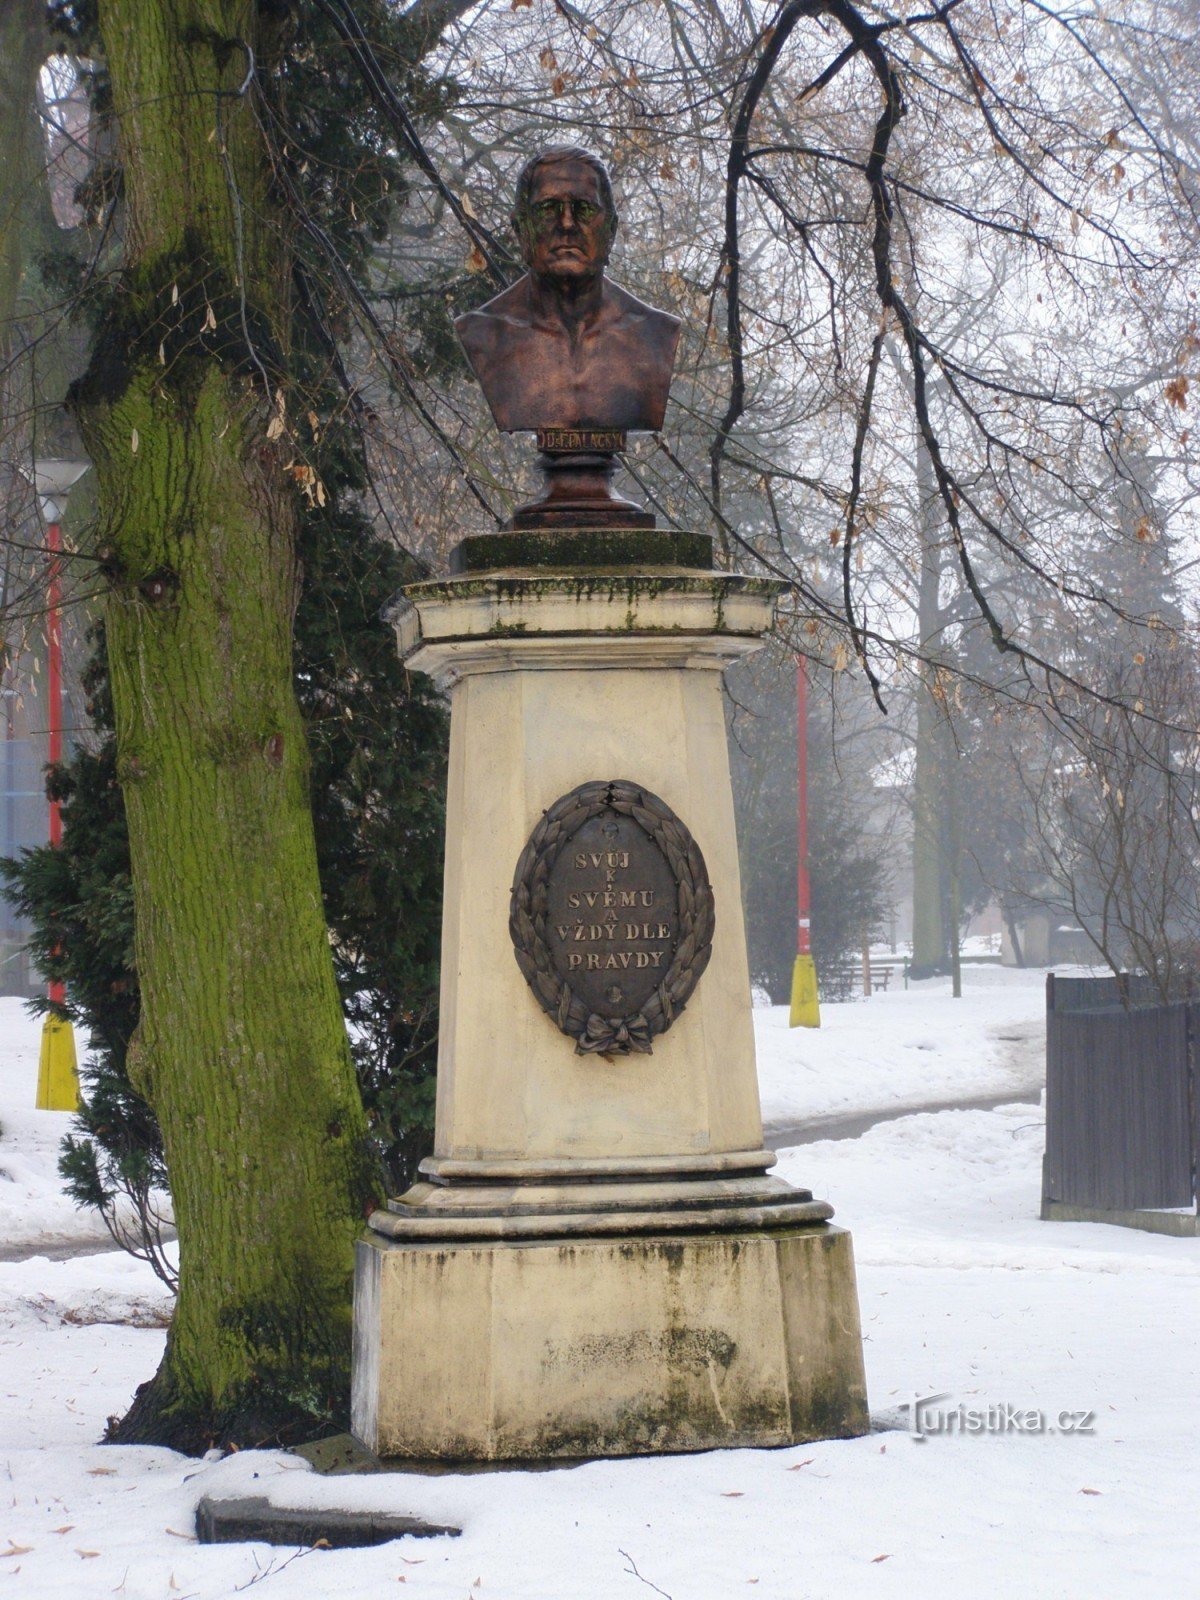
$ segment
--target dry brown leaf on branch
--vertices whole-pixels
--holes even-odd
[[[1186,409],[1189,386],[1189,379],[1181,374],[1167,383],[1164,392],[1169,404],[1181,410]]]

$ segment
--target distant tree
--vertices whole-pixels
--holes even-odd
[[[1110,660],[1103,682],[1118,704],[1105,706],[1084,695],[1061,696],[1035,744],[1027,738],[1019,767],[1028,830],[1024,845],[1025,875],[1012,884],[1027,906],[1043,908],[1085,930],[1098,956],[1115,973],[1132,968],[1149,975],[1164,1000],[1191,993],[1200,979],[1200,773],[1196,730],[1200,725],[1200,682],[1194,661],[1165,634],[1158,646],[1146,645],[1135,661],[1123,656]]]
[[[788,1001],[797,940],[797,706],[795,657],[778,647],[733,668],[728,677],[730,749],[751,977],[779,1005]],[[864,935],[880,924],[888,906],[887,840],[879,834],[869,749],[856,750],[852,726],[838,727],[829,695],[817,693],[808,699],[809,858],[813,957],[823,998],[844,998],[848,965],[861,949]]]

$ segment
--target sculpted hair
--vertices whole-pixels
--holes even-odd
[[[540,166],[551,164],[557,164],[570,160],[586,163],[596,174],[601,201],[611,221],[615,222],[617,215],[609,173],[603,162],[593,153],[580,146],[551,146],[537,153],[526,162],[518,175],[512,220],[515,225],[528,214],[535,174]]]

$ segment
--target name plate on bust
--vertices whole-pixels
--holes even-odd
[[[537,447],[543,454],[573,454],[577,453],[610,454],[624,452],[628,437],[622,429],[544,427],[537,430]]]
[[[518,964],[538,1002],[582,1054],[652,1053],[652,1037],[667,1030],[687,1003],[710,958],[714,923],[713,895],[701,851],[684,824],[658,796],[626,779],[584,783],[547,809],[518,861],[510,907],[510,931]]]

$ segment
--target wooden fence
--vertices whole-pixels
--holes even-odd
[[[1200,1002],[1161,1003],[1145,978],[1061,978],[1047,977],[1046,1149],[1043,1170],[1043,1218],[1119,1221],[1164,1232],[1196,1232],[1196,1174],[1200,1132],[1197,1116],[1196,1059],[1200,1044]],[[1192,1216],[1176,1214],[1191,1207]]]

